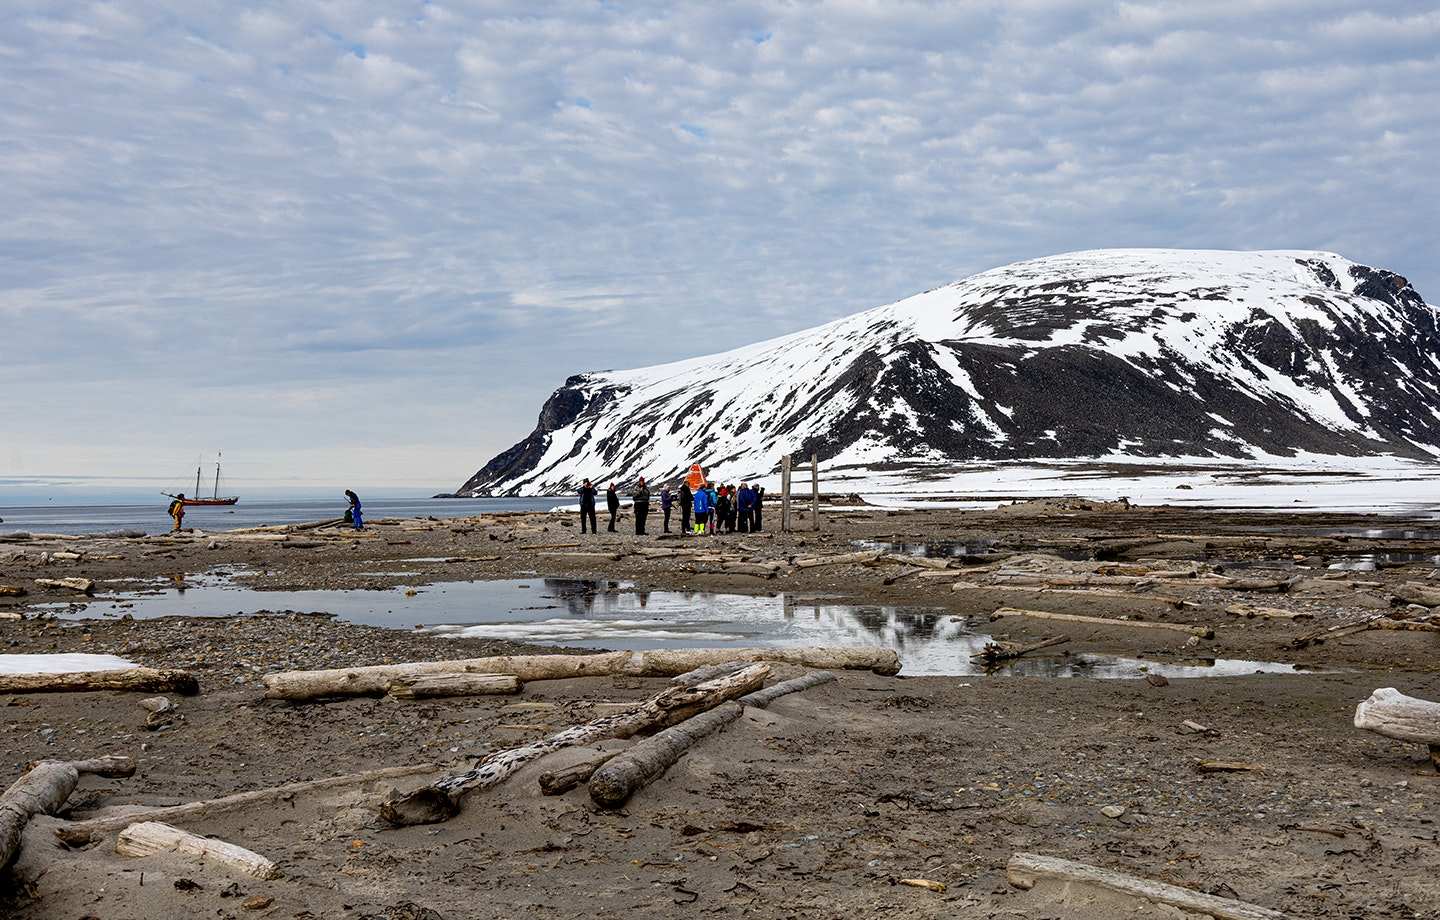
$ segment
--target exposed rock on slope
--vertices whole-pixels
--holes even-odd
[[[536,494],[571,490],[582,478],[670,480],[697,461],[730,480],[769,474],[784,453],[819,454],[829,467],[924,468],[958,461],[1125,457],[1137,458],[1387,454],[1424,459],[1440,455],[1440,320],[1403,277],[1320,252],[1109,250],[1075,253],[1018,263],[822,326],[726,353],[656,367],[574,375],[545,402],[536,431],[480,469],[456,494]]]

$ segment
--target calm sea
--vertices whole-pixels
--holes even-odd
[[[168,499],[153,503],[129,504],[0,505],[0,534],[19,532],[59,534],[104,533],[114,531],[141,531],[154,534],[168,532],[173,525],[166,511]],[[266,525],[294,524],[341,517],[347,508],[343,500],[303,500],[249,501],[242,499],[237,505],[220,507],[193,506],[186,510],[185,527],[203,530],[226,530]],[[566,498],[393,499],[363,498],[365,518],[416,517],[452,518],[508,511],[548,510],[566,505]]]

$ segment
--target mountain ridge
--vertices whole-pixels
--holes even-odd
[[[553,494],[571,491],[581,479],[670,481],[696,461],[727,480],[771,474],[784,453],[817,454],[827,466],[902,468],[980,460],[1289,456],[1298,452],[1343,457],[1381,455],[1434,460],[1440,450],[1440,318],[1402,276],[1319,251],[1092,250],[1014,263],[833,322],[724,352],[641,369],[575,374],[545,401],[534,432],[484,465],[456,495]]]

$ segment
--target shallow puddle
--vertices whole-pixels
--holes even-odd
[[[450,582],[379,590],[259,591],[235,586],[230,572],[187,577],[182,588],[155,590],[89,601],[85,606],[54,607],[48,612],[64,620],[129,617],[144,619],[171,616],[230,616],[285,611],[324,613],[352,623],[399,629],[422,629],[440,636],[462,636],[595,649],[638,650],[667,647],[830,646],[884,646],[899,653],[905,675],[980,675],[988,672],[971,660],[994,637],[970,630],[967,621],[942,610],[838,603],[789,595],[761,596],[640,590],[626,581],[539,578],[518,580]],[[1294,666],[1254,661],[1197,659],[1169,662],[1066,653],[1062,649],[1020,658],[988,673],[1052,677],[1139,678],[1148,673],[1172,677],[1227,676],[1260,672],[1295,673]]]

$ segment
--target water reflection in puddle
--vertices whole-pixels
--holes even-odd
[[[970,660],[993,637],[969,630],[966,621],[943,611],[873,605],[851,605],[785,595],[768,597],[642,590],[625,581],[537,578],[526,580],[455,582],[380,590],[259,591],[236,587],[228,572],[188,578],[185,589],[148,592],[91,601],[84,609],[61,608],[50,611],[61,619],[186,616],[233,616],[269,610],[327,613],[356,624],[405,629],[423,629],[438,636],[460,636],[598,649],[637,650],[667,647],[828,646],[879,645],[897,650],[906,675],[980,675],[987,671]],[[1148,673],[1171,677],[1226,676],[1259,672],[1295,673],[1291,665],[1235,660],[1152,661],[1080,654],[1068,655],[1061,651],[1014,660],[990,673],[1053,677],[1138,678]]]

